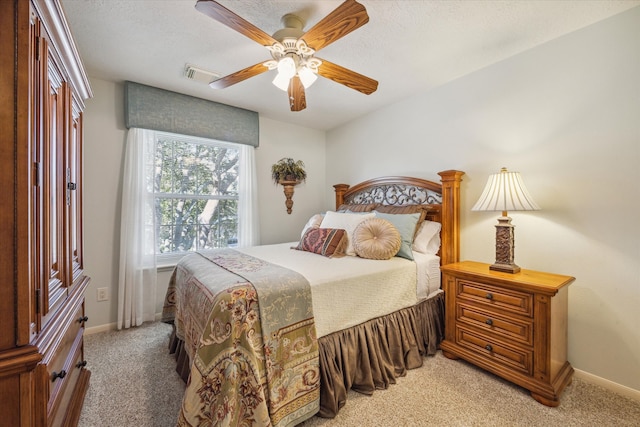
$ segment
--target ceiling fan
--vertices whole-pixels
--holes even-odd
[[[317,74],[368,95],[377,90],[378,82],[370,78],[348,69],[315,56],[316,52],[367,23],[369,18],[364,6],[354,0],[347,0],[307,31],[303,31],[304,23],[300,18],[292,14],[285,15],[282,19],[285,27],[271,36],[217,2],[212,0],[198,0],[195,6],[197,10],[266,47],[271,53],[272,59],[258,63],[213,81],[210,86],[216,89],[222,89],[275,68],[279,72],[272,83],[288,93],[291,111],[300,111],[306,108],[305,90],[316,80]]]

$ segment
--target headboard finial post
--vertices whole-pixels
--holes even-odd
[[[351,187],[347,184],[337,184],[333,186],[335,190],[336,205],[335,209],[337,210],[343,203],[344,199],[344,195],[347,190]]]
[[[441,261],[442,265],[458,262],[460,258],[460,183],[465,172],[454,170],[448,170],[437,173],[441,176],[442,188],[442,230],[441,234],[442,238],[441,247]]]

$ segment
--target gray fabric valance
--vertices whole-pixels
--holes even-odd
[[[259,146],[259,124],[258,113],[251,111],[153,87],[133,82],[125,81],[125,123],[127,128],[141,128],[182,134],[250,145],[255,147]]]

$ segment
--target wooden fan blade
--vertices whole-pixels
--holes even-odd
[[[306,99],[305,90],[303,85],[298,75],[291,78],[289,84],[288,93],[291,111],[300,111],[306,108]]]
[[[209,86],[214,89],[222,89],[245,80],[249,78],[260,74],[264,72],[269,71],[269,68],[262,62],[236,72],[220,78],[210,83]]]
[[[318,74],[329,79],[365,94],[369,95],[377,90],[378,85],[377,81],[358,73],[320,58],[316,58],[321,60],[322,64],[318,68]]]
[[[347,0],[316,24],[301,37],[309,47],[317,51],[355,30],[365,24],[369,21],[369,17],[364,6],[354,0]]]
[[[251,39],[264,46],[271,46],[278,41],[265,32],[215,1],[211,0],[198,0],[195,7],[200,12],[214,19]]]

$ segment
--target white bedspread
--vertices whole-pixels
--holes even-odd
[[[297,242],[259,246],[237,249],[247,254],[298,272],[307,278],[311,285],[313,307],[317,333],[319,337],[356,325],[368,320],[414,305],[419,301],[441,292],[440,283],[439,257],[414,252],[415,262],[397,257],[384,261],[364,259],[350,256],[338,258],[328,258],[316,254],[291,249]]]

